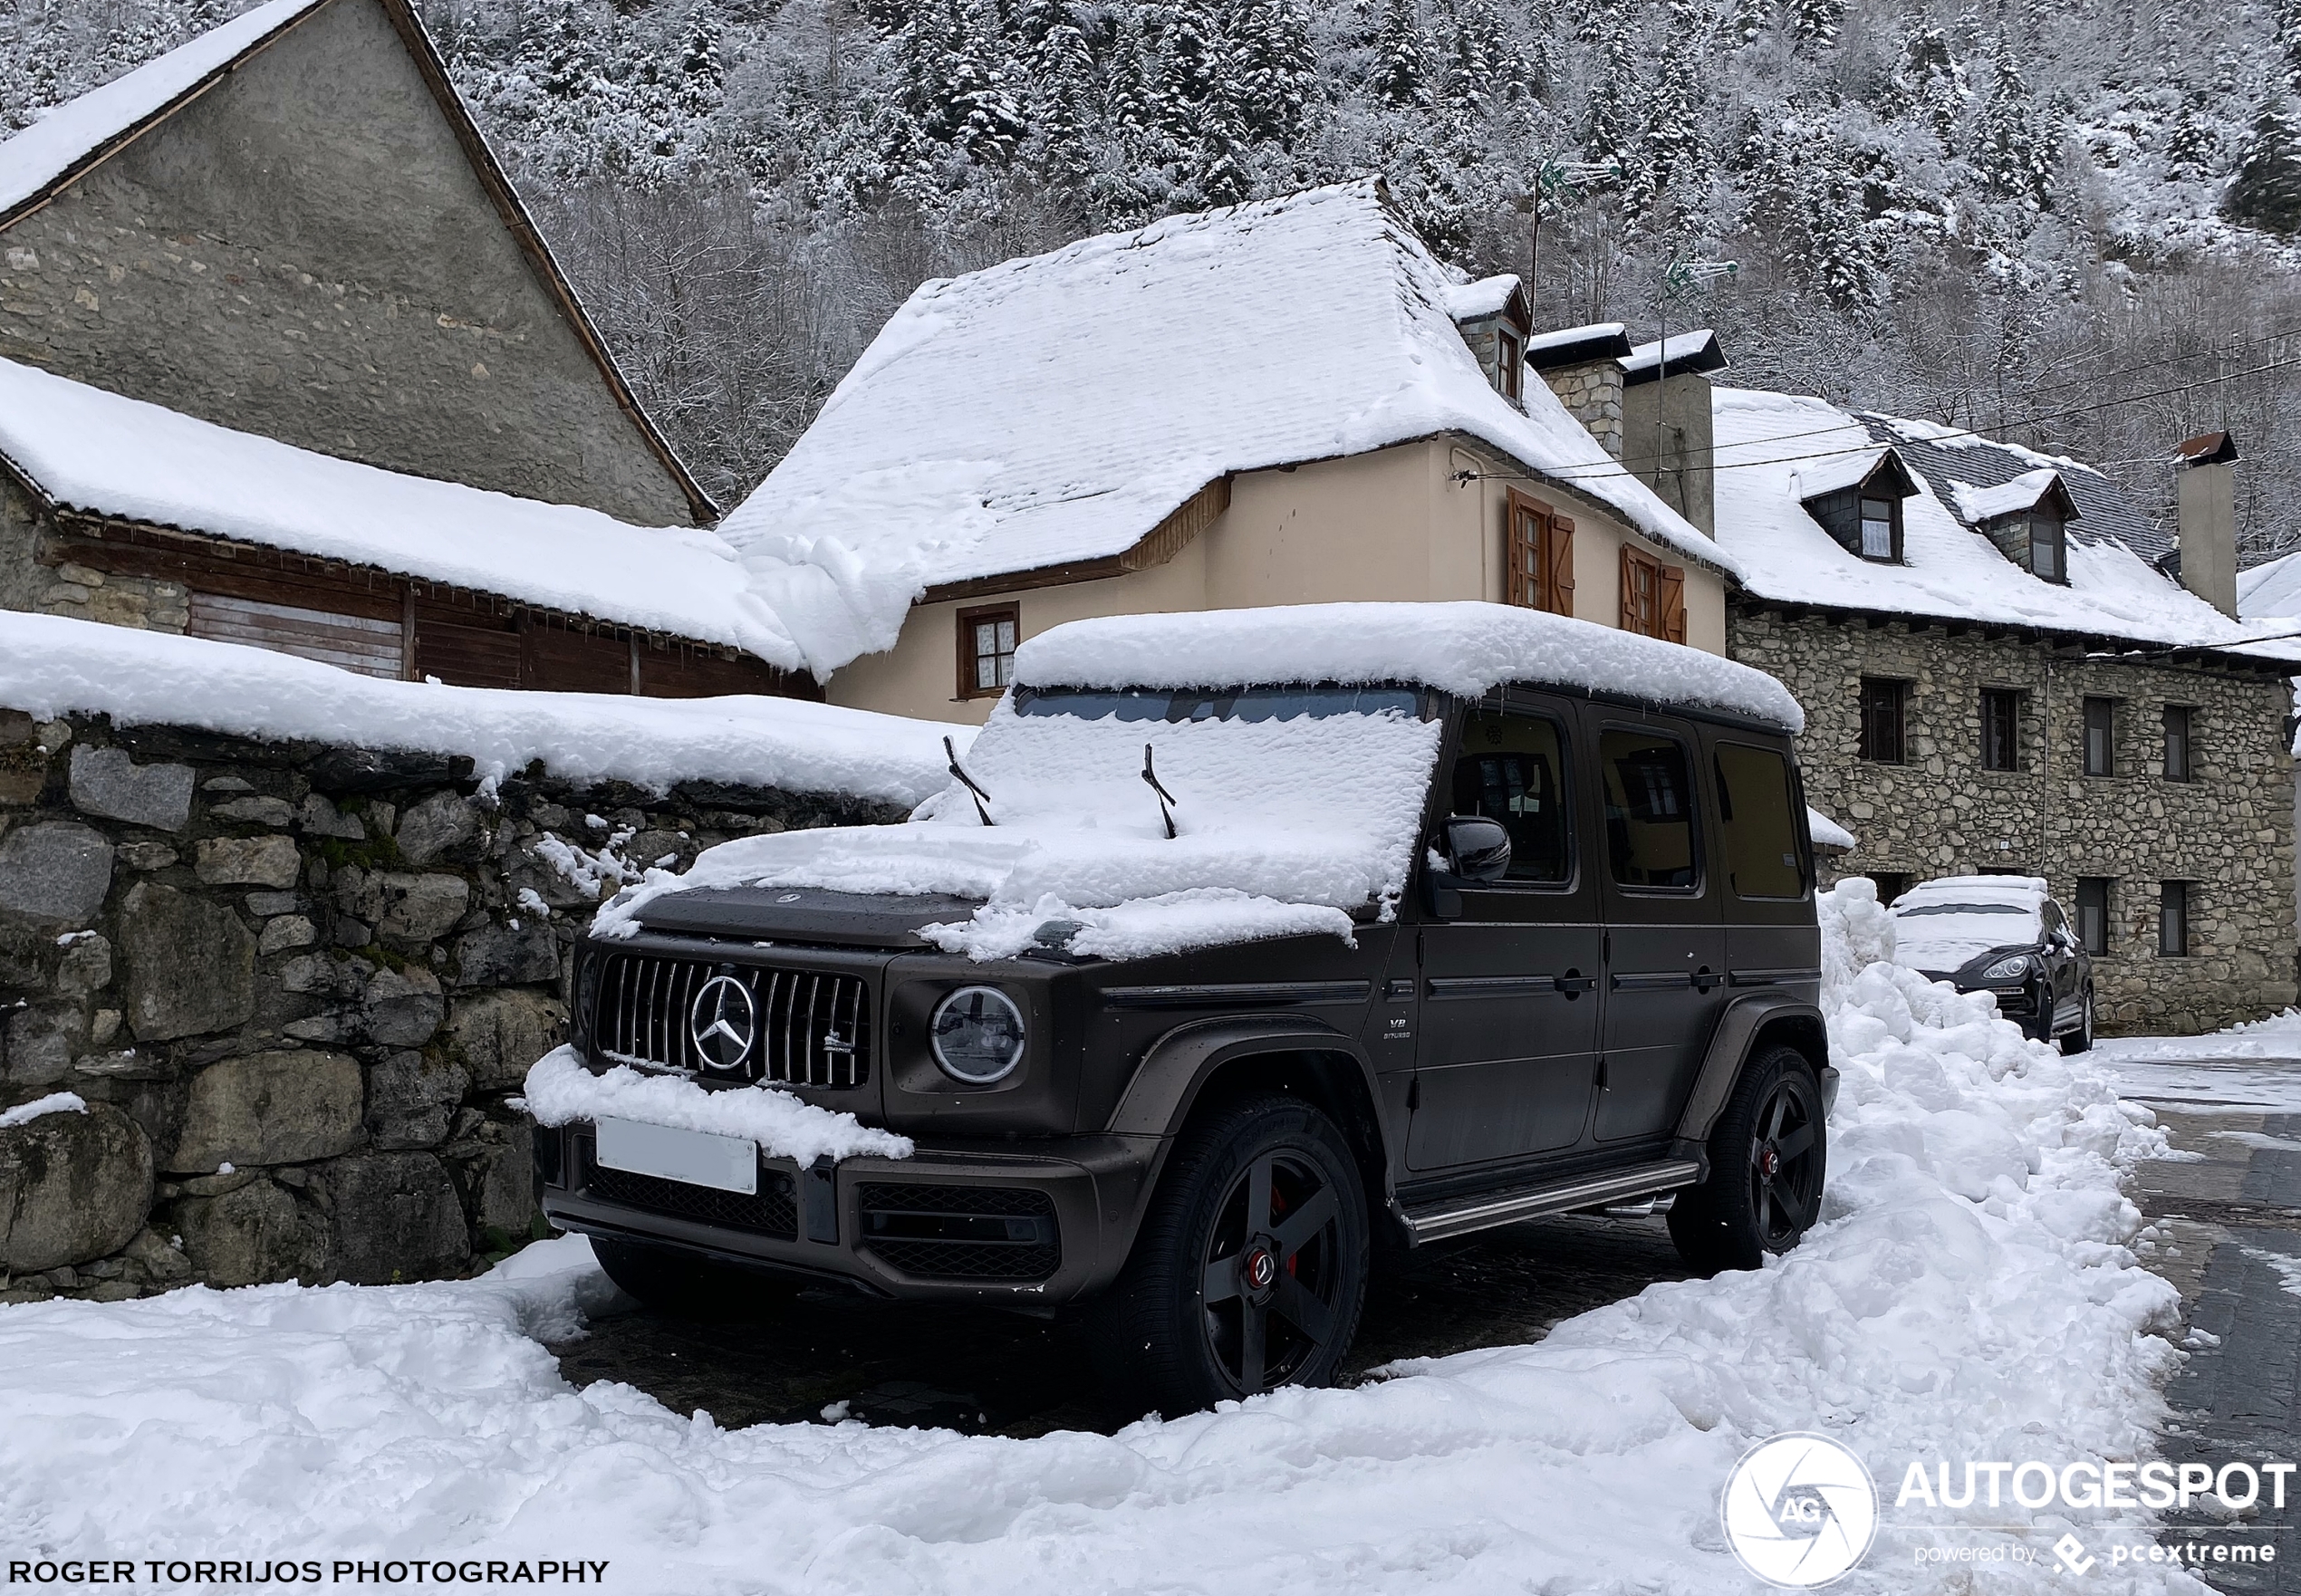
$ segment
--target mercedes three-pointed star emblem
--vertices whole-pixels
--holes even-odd
[[[689,1010],[690,1038],[701,1062],[708,1069],[724,1072],[737,1070],[752,1052],[757,1031],[756,1002],[748,987],[734,975],[719,974],[710,978],[698,991]]]

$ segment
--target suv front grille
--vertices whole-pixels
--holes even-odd
[[[595,1139],[587,1134],[577,1137],[578,1168],[584,1196],[661,1215],[739,1229],[779,1239],[794,1240],[797,1234],[795,1185],[789,1173],[762,1165],[758,1171],[758,1191],[753,1196],[602,1167],[596,1161]]]
[[[862,977],[840,972],[778,969],[650,955],[609,955],[599,980],[592,1031],[594,1043],[605,1055],[723,1079],[836,1089],[858,1088],[868,1081],[871,1042],[870,990]],[[750,998],[751,1044],[728,1068],[705,1058],[694,1037],[697,1000],[720,975],[733,978]]]
[[[859,1187],[863,1245],[891,1266],[915,1276],[1008,1281],[1037,1281],[1054,1275],[1060,1264],[1059,1231],[1051,1197],[1045,1192],[1025,1189],[871,1183]]]

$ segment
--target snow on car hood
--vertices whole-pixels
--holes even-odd
[[[862,893],[947,894],[981,901],[972,917],[926,928],[928,940],[979,959],[1011,957],[1037,942],[1101,957],[1139,957],[1198,947],[1318,931],[1351,937],[1354,913],[1372,908],[1388,918],[1405,884],[1442,727],[1396,705],[1410,695],[1368,696],[1383,707],[1267,718],[1140,719],[1112,712],[1105,694],[1071,713],[1018,713],[1013,697],[998,705],[962,763],[987,795],[992,826],[982,824],[972,795],[955,779],[900,825],[794,832],[732,841],[705,851],[683,877],[658,871],[609,902],[594,922],[601,936],[630,936],[647,905],[670,893],[724,887],[812,887]],[[1146,744],[1174,804],[1175,838],[1168,838],[1157,795],[1141,778]]]

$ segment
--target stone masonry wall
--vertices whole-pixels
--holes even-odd
[[[1624,391],[1621,369],[1610,356],[1603,361],[1550,370],[1540,374],[1566,409],[1616,458],[1622,457],[1624,435]]]
[[[113,1301],[197,1280],[219,1287],[276,1280],[373,1283],[458,1274],[529,1235],[534,1220],[526,1121],[505,1105],[531,1062],[563,1038],[568,954],[599,897],[648,864],[686,864],[714,841],[794,827],[899,819],[874,804],[693,784],[660,796],[613,784],[574,789],[536,769],[480,793],[464,760],[237,739],[173,728],[116,728],[101,716],[43,722],[0,708],[0,1303],[71,1294]],[[88,1106],[6,1125],[5,1110],[68,1091]]]
[[[2039,642],[1801,619],[1736,610],[1728,617],[1729,655],[1784,680],[1809,716],[1800,748],[1810,802],[1855,834],[1857,848],[1826,866],[1831,878],[1889,871],[1926,878],[1999,869],[2046,876],[2062,907],[2074,915],[2078,878],[2111,879],[2109,953],[2094,957],[2099,1027],[2105,1034],[2194,1034],[2269,1014],[2296,1002],[2293,764],[2282,746],[2292,695],[2283,681],[2158,663],[2084,659],[2072,649],[2051,656]],[[1859,757],[1858,683],[1864,675],[1908,681],[1907,750],[1900,765]],[[2019,697],[2017,769],[2003,773],[1980,768],[1980,692],[2012,688]],[[2083,698],[2114,698],[2114,776],[2083,776]],[[2190,955],[2169,958],[2156,951],[2160,882],[2191,881]],[[2168,781],[2161,774],[2163,706],[2192,705],[2193,781]]]

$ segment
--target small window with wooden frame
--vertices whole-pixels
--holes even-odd
[[[1574,614],[1574,522],[1538,501],[1511,489],[1507,495],[1506,600],[1511,604],[1567,616]]]
[[[1682,644],[1687,640],[1683,566],[1666,565],[1651,555],[1626,543],[1622,546],[1620,581],[1620,629]]]
[[[957,618],[958,667],[958,697],[960,700],[998,697],[1013,680],[1014,656],[1019,635],[1019,604],[1010,602],[959,610]]]

